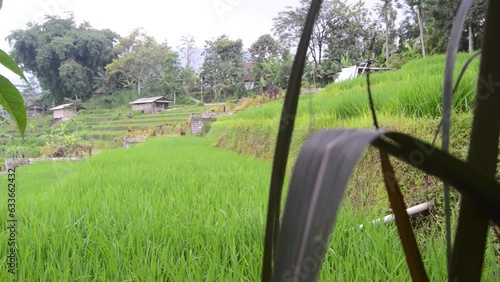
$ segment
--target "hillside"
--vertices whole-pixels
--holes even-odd
[[[117,147],[121,146],[122,138],[130,131],[146,134],[150,130],[155,130],[160,135],[178,135],[182,125],[186,125],[191,113],[206,111],[209,107],[195,106],[180,106],[179,108],[153,114],[134,113],[127,108],[83,110],[70,120],[51,127],[52,114],[48,113],[42,116],[28,118],[25,138],[22,140],[13,121],[0,126],[0,163],[5,158],[23,155],[27,157],[37,157],[45,153],[43,147],[55,139],[68,138],[74,138],[78,144],[86,144],[92,147],[94,152],[104,149]]]
[[[133,114],[124,110],[86,110],[66,125],[95,146],[106,150],[84,161],[36,163],[16,169],[16,214],[21,228],[16,238],[19,250],[19,280],[72,280],[215,281],[256,281],[260,278],[264,227],[272,158],[282,99],[250,108],[212,123],[207,138],[175,137],[179,125],[187,120],[189,113],[210,110],[205,107],[194,107],[151,115]],[[353,176],[340,212],[318,281],[407,281],[409,276],[395,226],[365,224],[390,212],[380,176],[378,155],[372,148],[363,158]],[[373,90],[379,114],[379,122],[385,127],[430,140],[439,121],[440,71],[444,58],[440,56],[411,62],[401,70],[373,75]],[[317,130],[335,127],[371,127],[363,78],[328,86],[322,93],[301,97],[292,153],[291,165],[304,139]],[[395,161],[395,166],[408,206],[430,200],[436,203],[431,216],[415,224],[415,232],[431,282],[446,279],[445,233],[443,229],[442,188],[436,180]],[[453,121],[453,154],[464,157],[470,128],[472,81],[478,65],[472,65],[457,96]],[[154,128],[161,124],[174,124],[173,131],[168,137],[157,137],[129,149],[112,148],[129,129]],[[30,119],[26,142],[43,142],[43,136],[52,133],[48,125],[50,116]],[[487,244],[484,277],[490,277],[498,272],[498,244]],[[7,213],[0,213],[0,241],[8,240]],[[0,281],[8,280],[7,259],[6,255],[0,261]],[[1,127],[2,134],[15,135],[15,127]],[[7,193],[1,193],[0,201],[7,202]],[[468,55],[462,54],[458,59],[462,64]],[[357,227],[364,223],[366,227],[361,233]],[[8,137],[3,137],[2,142],[14,142]],[[8,177],[0,174],[0,180],[6,182]],[[25,148],[37,147],[24,143]]]
[[[440,114],[444,65],[445,57],[441,55],[424,58],[409,62],[400,69],[371,75],[371,86],[380,125],[384,128],[407,133],[429,142],[433,139],[436,128],[440,121]],[[320,94],[304,95],[300,97],[289,161],[290,168],[303,143],[313,132],[324,129],[348,127],[355,128],[374,128],[369,108],[366,87],[366,77],[361,77],[353,80],[329,85]],[[235,115],[223,117],[211,125],[211,130],[208,135],[218,147],[271,160],[273,156],[283,99],[251,108]],[[452,124],[452,134],[451,153],[461,158],[465,158],[467,152],[476,75],[478,71],[478,60],[470,65],[454,98]],[[351,181],[348,200],[356,206],[363,206],[367,205],[380,208],[387,208],[385,192],[380,176],[378,154],[373,150],[369,150],[360,163]],[[417,204],[432,199],[441,199],[441,185],[434,179],[395,160],[397,171],[406,194],[406,199],[408,205]],[[458,55],[455,71],[456,77],[467,59],[471,55],[462,53]],[[436,146],[440,145],[439,137]]]
[[[398,70],[371,74],[371,87],[377,112],[381,118],[383,127],[408,131],[406,123],[423,126],[427,129],[419,132],[424,135],[434,126],[429,127],[429,123],[434,123],[440,118],[444,63],[445,57],[441,55],[411,61]],[[328,85],[325,90],[317,94],[300,96],[294,138],[296,146],[292,148],[292,155],[296,154],[299,146],[311,133],[322,129],[338,127],[371,127],[371,117],[369,109],[366,87],[366,77],[361,77],[356,79]],[[261,143],[254,139],[269,140],[253,153],[267,159],[271,158],[283,99],[248,109],[235,115],[221,118],[211,126],[211,132],[210,136],[217,139],[220,146],[244,152],[255,143]],[[475,81],[478,69],[478,60],[470,65],[454,98],[453,106],[455,113],[467,115],[471,112],[475,90]],[[471,55],[463,53],[458,55],[455,71],[456,76],[467,59]]]

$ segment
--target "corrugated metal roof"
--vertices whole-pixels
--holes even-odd
[[[44,108],[38,105],[29,105],[31,106],[27,106],[26,109],[42,109]]]
[[[59,110],[72,106],[74,105],[71,103],[67,103],[69,104],[63,104],[50,109],[49,109],[50,111]]]
[[[164,96],[156,96],[158,97],[154,97],[142,98],[129,103],[130,104],[138,104],[151,103],[161,99],[164,99]],[[167,102],[172,102],[170,101],[164,100]]]

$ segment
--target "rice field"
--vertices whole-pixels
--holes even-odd
[[[154,114],[145,114],[133,113],[127,108],[82,110],[71,120],[53,127],[49,126],[52,119],[52,114],[48,113],[42,116],[28,118],[27,126],[24,140],[20,138],[19,132],[14,122],[0,125],[0,163],[3,163],[5,158],[13,157],[11,151],[18,151],[28,157],[40,157],[43,147],[52,131],[59,131],[64,125],[68,134],[74,132],[79,136],[81,142],[91,145],[96,149],[111,148],[119,146],[124,136],[129,130],[136,131],[146,131],[152,129],[162,132],[166,135],[179,133],[181,124],[185,124],[189,119],[191,113],[195,113],[206,111],[210,107],[194,106],[187,106],[182,108],[161,112]],[[163,131],[158,130],[158,126],[165,126]]]
[[[400,116],[412,118],[435,118],[441,116],[441,103],[445,56],[437,55],[411,61],[398,70],[370,74],[371,88],[377,112],[393,116]],[[315,115],[327,116],[337,120],[361,117],[369,114],[369,109],[366,86],[366,77],[362,76],[352,80],[329,84],[323,91],[313,95],[302,95],[300,99],[297,114],[301,116],[310,114]],[[457,113],[470,112],[473,106],[479,63],[477,59],[470,64],[454,97],[453,110]],[[229,120],[244,119],[272,119],[280,116],[282,105],[282,99],[257,107],[251,108],[237,115],[225,118]],[[457,62],[455,68],[455,80],[462,67],[471,54],[467,53],[460,53],[457,57]]]
[[[40,163],[18,168],[16,172],[18,232],[17,236],[18,258],[18,275],[13,278],[7,271],[7,222],[7,211],[0,212],[0,281],[8,281],[14,278],[18,281],[259,281],[269,178],[272,164],[265,161],[214,148],[209,140],[195,137],[152,138],[129,149],[106,150],[85,161],[57,163]],[[364,210],[355,211],[345,204],[328,250],[320,281],[409,281],[409,275],[394,226],[369,226],[363,231],[357,230],[358,225],[383,215]],[[431,234],[417,231],[431,281],[445,281],[444,244],[439,230]],[[484,277],[489,277],[498,271],[492,243],[488,250]],[[0,202],[7,203],[7,190],[1,189]],[[7,178],[1,175],[0,184],[7,188]]]

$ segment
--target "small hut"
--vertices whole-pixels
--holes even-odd
[[[170,101],[166,100],[164,96],[158,96],[156,97],[142,98],[129,103],[131,104],[132,111],[140,111],[147,114],[156,113],[160,111],[167,110],[169,105]]]
[[[96,89],[96,90],[92,92],[92,98],[99,97],[103,95],[104,94],[104,90],[101,88],[100,88]]]
[[[26,115],[30,117],[32,117],[42,115],[45,113],[45,109],[42,107],[38,105],[33,105],[26,107]]]
[[[84,107],[80,107],[71,103],[67,104],[63,104],[50,109],[48,110],[53,111],[53,118],[55,119],[59,119],[64,121],[69,119],[77,114],[78,110],[82,109]]]

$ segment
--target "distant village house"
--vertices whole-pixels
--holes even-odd
[[[147,114],[156,113],[168,109],[169,103],[171,103],[171,101],[166,100],[164,96],[159,96],[155,97],[143,98],[130,102],[131,108],[132,106],[132,111],[140,111]]]
[[[36,105],[33,105],[26,107],[26,114],[27,116],[32,117],[42,115],[45,113],[45,109],[43,107]]]
[[[92,98],[99,97],[103,95],[104,94],[104,90],[101,88],[100,88],[96,89],[96,90],[92,92]]]
[[[78,111],[79,110],[83,108],[75,105],[71,103],[67,104],[63,104],[48,110],[53,111],[53,118],[56,119],[64,121],[69,119],[76,115]]]

